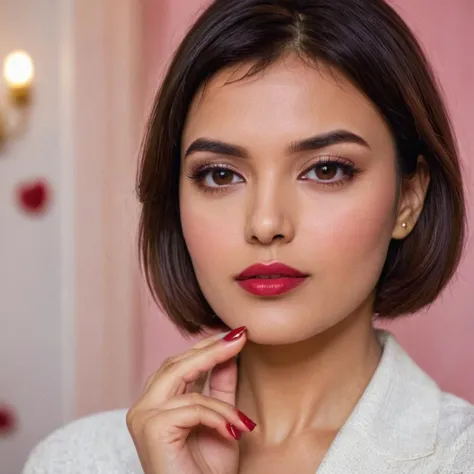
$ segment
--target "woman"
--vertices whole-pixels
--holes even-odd
[[[150,379],[144,392],[132,408],[81,419],[51,435],[31,454],[25,473],[82,472],[168,474],[290,473],[474,473],[474,407],[453,395],[444,393],[408,356],[389,332],[373,329],[374,318],[387,319],[413,313],[433,302],[455,272],[463,248],[465,209],[458,155],[451,126],[430,68],[415,38],[397,14],[383,0],[217,0],[203,13],[179,47],[156,100],[145,142],[138,186],[142,209],[140,233],[141,256],[150,289],[174,323],[187,334],[224,331],[206,338],[186,353],[170,358]]]

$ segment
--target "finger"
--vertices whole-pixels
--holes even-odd
[[[191,430],[200,425],[215,429],[220,435],[227,439],[232,440],[240,439],[241,431],[236,428],[223,416],[219,413],[211,409],[201,405],[189,405],[162,411],[153,418],[149,419],[143,429],[144,436],[150,441],[155,440],[160,443],[171,444],[184,444]]]
[[[202,394],[192,393],[174,397],[161,405],[160,410],[166,410],[193,405],[202,405],[220,414],[229,422],[240,430],[243,431],[252,431],[256,426],[256,424],[234,406],[222,401]]]
[[[214,343],[224,338],[230,331],[225,331],[227,332],[215,334],[211,336],[201,340],[194,345],[191,349],[191,351],[194,350],[203,348],[213,344]]]
[[[209,377],[209,395],[214,398],[225,402],[234,406],[236,402],[236,393],[238,374],[238,369],[235,356],[233,358],[217,365],[213,368]]]
[[[205,372],[200,375],[196,381],[190,384],[186,388],[186,392],[189,393],[195,392],[198,393],[203,393],[208,379],[209,372]],[[191,353],[203,348],[207,347],[224,338],[229,332],[229,331],[223,333],[219,333],[209,337],[202,340],[196,344],[191,348]],[[189,352],[183,354],[183,357],[179,359],[186,358],[189,354]]]
[[[237,334],[235,339],[231,340],[222,339],[217,341],[212,344],[193,352],[189,352],[187,357],[166,365],[150,386],[143,399],[145,404],[155,408],[160,404],[171,397],[183,394],[185,392],[187,384],[192,383],[199,378],[200,375],[210,370],[218,364],[220,364],[234,357],[240,352],[244,345],[246,340],[245,333],[245,328],[239,328],[239,332],[233,332],[229,333]]]
[[[208,380],[209,372],[202,372],[204,373],[200,374],[196,381],[195,381],[191,383],[186,386],[185,393],[204,393],[206,386],[206,384]]]
[[[198,350],[211,345],[224,338],[229,332],[229,331],[223,333],[215,334],[207,338],[201,340],[189,349],[181,354],[168,358],[157,371],[154,372],[147,380],[143,390],[145,393],[154,382],[168,366],[172,365],[181,360],[187,358],[191,354]]]

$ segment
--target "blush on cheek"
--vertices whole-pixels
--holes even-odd
[[[347,247],[349,246],[354,250],[363,255],[369,253],[388,247],[393,229],[393,219],[390,208],[379,213],[368,213],[360,214],[357,219],[352,219],[351,223],[344,227],[343,231],[345,234]]]
[[[383,264],[393,230],[395,192],[391,193],[384,189],[377,190],[377,192],[354,197],[332,206],[327,206],[328,212],[317,222],[310,224],[317,228],[302,230],[306,235],[312,235],[318,243],[319,250],[317,254],[330,257],[332,269],[339,266],[350,271],[349,266],[362,265],[370,260],[374,265]]]
[[[192,261],[195,273],[201,283],[204,284],[205,280],[210,279],[216,275],[227,275],[233,266],[227,262],[242,246],[241,240],[236,242],[235,237],[234,227],[223,221],[226,218],[219,213],[202,210],[202,212],[197,212],[189,206],[188,208],[182,208],[181,217],[181,222],[186,245]]]
[[[359,308],[374,290],[383,268],[390,239],[390,220],[382,212],[376,215],[368,211],[355,216],[350,214],[335,216],[330,231],[323,234],[319,231],[316,241],[321,245],[315,245],[312,255],[315,281],[320,295],[324,295],[324,301],[328,302],[325,310],[328,315],[346,316]]]

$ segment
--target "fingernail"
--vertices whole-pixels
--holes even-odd
[[[237,410],[239,418],[250,431],[251,431],[256,427],[256,423],[254,422],[243,413],[239,410]]]
[[[231,331],[223,338],[223,341],[230,342],[234,341],[238,339],[243,335],[246,330],[246,326],[242,326]]]
[[[234,426],[227,422],[226,427],[228,431],[236,440],[240,440],[241,436],[241,431],[239,430]]]

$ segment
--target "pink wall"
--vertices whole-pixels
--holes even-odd
[[[410,318],[384,325],[396,334],[399,340],[412,356],[444,389],[474,402],[474,351],[472,347],[472,335],[474,331],[474,298],[472,294],[474,286],[474,253],[471,240],[457,276],[450,287],[430,309]],[[473,178],[470,172],[469,159],[474,153],[474,136],[470,131],[474,122],[474,64],[469,45],[474,45],[474,32],[472,25],[474,18],[474,3],[470,0],[458,0],[454,5],[442,0],[395,0],[394,4],[419,36],[425,46],[443,85],[452,114],[464,161],[468,189],[473,189]],[[164,66],[171,56],[173,46],[177,44],[187,27],[206,4],[208,0],[147,0],[143,47],[146,66],[146,102],[148,107]],[[189,345],[145,296],[147,308],[143,323],[141,378],[143,380],[158,367],[166,356],[180,352]],[[469,195],[469,219],[472,223],[474,209]]]

